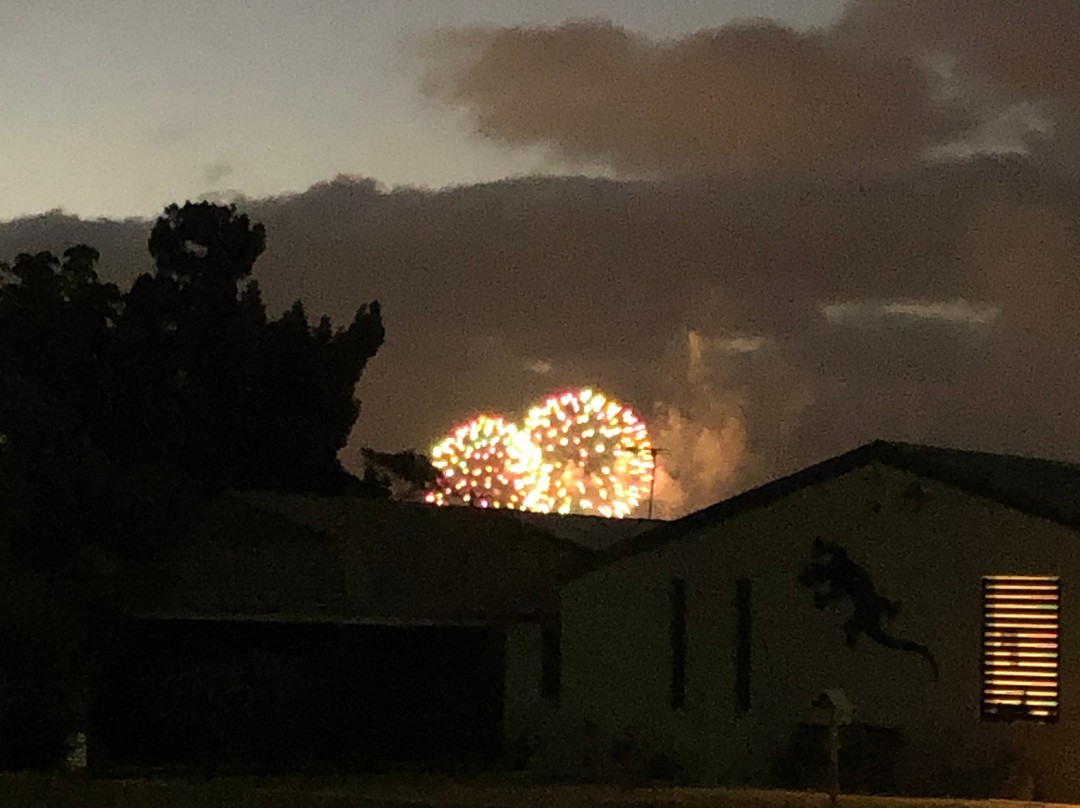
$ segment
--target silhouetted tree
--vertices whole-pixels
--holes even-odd
[[[359,412],[354,390],[367,362],[379,349],[384,336],[378,304],[362,305],[347,328],[335,329],[325,317],[313,328],[299,300],[276,320],[269,320],[255,280],[240,288],[265,246],[264,230],[230,207],[189,203],[182,207],[171,206],[154,227],[148,243],[158,269],[138,279],[129,293],[117,327],[118,361],[124,365],[112,412],[121,414],[114,437],[131,451],[144,452],[148,447],[176,466],[232,486],[332,492],[348,489],[350,481],[336,458]]]
[[[265,246],[265,230],[231,207],[191,203],[167,208],[148,238],[156,270],[139,277],[126,295],[100,280],[93,269],[98,253],[85,245],[67,250],[62,262],[50,254],[20,255],[0,276],[0,431],[8,440],[38,444],[58,430],[89,439],[112,460],[137,461],[180,471],[223,486],[329,492],[346,490],[357,482],[344,472],[337,459],[359,411],[354,389],[367,363],[381,345],[384,335],[378,303],[360,306],[349,326],[335,329],[326,317],[312,327],[299,300],[277,319],[269,319],[256,281],[247,279]]]
[[[114,285],[101,283],[93,268],[98,253],[87,246],[67,249],[61,262],[49,253],[19,255],[10,267],[0,263],[0,433],[10,442],[43,445],[56,437],[58,431],[70,439],[83,432],[83,426],[99,415],[109,333],[120,308],[120,294]]]
[[[361,450],[365,469],[365,480],[385,490],[387,496],[393,495],[396,499],[411,500],[418,500],[437,483],[439,471],[433,467],[428,457],[414,450],[406,450],[395,453],[380,452],[366,447]]]

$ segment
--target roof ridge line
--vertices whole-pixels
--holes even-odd
[[[940,461],[950,456],[955,460],[959,457],[1019,461],[1076,472],[1080,484],[1080,464],[1060,460],[959,449],[922,444],[877,439],[735,495],[729,498],[620,542],[600,553],[593,570],[620,559],[657,549],[701,527],[720,523],[736,515],[765,506],[796,491],[838,476],[874,462],[961,490],[968,494],[996,502],[1007,507],[1074,527],[1080,522],[1080,517],[1070,518],[1058,508],[1009,492],[994,484],[979,486],[963,480],[959,469],[953,470]],[[936,470],[930,467],[936,458],[940,463]]]

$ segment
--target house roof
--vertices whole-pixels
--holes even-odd
[[[225,495],[204,504],[186,538],[161,562],[161,570],[154,570],[163,582],[162,590],[144,612],[157,616],[204,618],[255,618],[271,615],[307,615],[321,618],[349,611],[344,572],[337,560],[332,541],[324,534],[298,524],[278,514],[255,507],[236,496]]]
[[[1017,510],[1073,527],[1080,527],[1080,465],[1058,461],[883,441],[875,441],[766,484],[618,543],[597,559],[598,566],[626,556],[649,551],[745,512],[768,505],[798,490],[831,479],[868,464],[878,463],[946,484]]]
[[[573,514],[568,515],[522,511],[507,511],[520,521],[563,539],[568,540],[589,551],[605,551],[620,542],[664,524],[663,520],[636,518],[609,518],[595,515]]]
[[[557,584],[586,570],[593,554],[577,544],[519,519],[513,513],[465,508],[451,508],[349,497],[318,497],[252,492],[225,496],[210,503],[189,540],[170,559],[167,572],[173,583],[152,612],[156,615],[206,619],[319,620],[338,622],[383,622],[460,623],[539,618],[558,612]]]

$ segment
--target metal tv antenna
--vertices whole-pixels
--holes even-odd
[[[653,509],[657,462],[657,455],[666,452],[667,450],[659,447],[651,446],[640,451],[649,452],[652,462],[652,468],[650,482],[650,489],[648,513],[648,519],[652,520],[653,514]]]
[[[655,490],[656,468],[656,459],[659,454],[664,453],[668,450],[658,447],[651,446],[646,448],[626,449],[617,449],[615,452],[632,455],[639,455],[643,453],[649,453],[652,463],[652,470],[650,480],[650,484],[648,514],[647,518],[652,520],[654,494]]]

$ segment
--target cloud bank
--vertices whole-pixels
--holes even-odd
[[[861,49],[834,44],[819,35],[798,33],[768,21],[734,25],[671,41],[653,41],[603,22],[574,22],[558,28],[471,29],[442,32],[428,44],[430,67],[424,88],[433,97],[465,111],[479,132],[513,145],[545,144],[570,161],[607,163],[622,173],[646,176],[829,167],[839,163],[895,161],[915,157],[931,145],[961,133],[969,122],[960,107],[935,100],[935,81],[910,58],[876,59]]]

